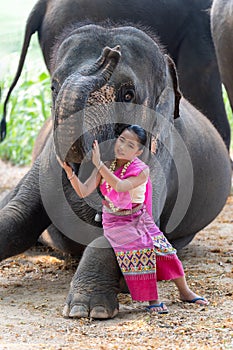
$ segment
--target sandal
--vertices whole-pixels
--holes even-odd
[[[156,304],[150,305],[145,308],[145,310],[151,313],[153,313],[153,309],[160,308],[164,309],[156,312],[159,314],[168,314],[168,309],[167,309],[165,304],[162,301],[160,304]]]
[[[207,306],[209,303],[205,298],[201,297],[197,297],[191,300],[182,300],[182,302],[191,303],[193,303],[197,305],[203,306]],[[199,303],[196,301],[205,301],[208,303]]]

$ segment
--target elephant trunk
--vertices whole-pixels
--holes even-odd
[[[90,149],[92,145],[89,144],[85,135],[86,130],[85,125],[85,114],[84,110],[87,105],[88,97],[94,92],[98,90],[108,82],[112,75],[117,65],[121,55],[119,46],[117,46],[112,49],[108,47],[104,48],[102,53],[98,60],[91,66],[73,74],[68,77],[63,84],[60,90],[55,103],[54,130],[54,137],[56,153],[62,160],[66,160],[68,162],[80,163],[83,159],[85,155]],[[93,126],[95,125],[94,116],[93,117]]]

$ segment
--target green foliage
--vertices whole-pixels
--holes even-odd
[[[13,92],[7,107],[7,136],[3,143],[0,143],[0,158],[4,160],[10,160],[12,163],[22,165],[30,163],[33,144],[36,136],[45,119],[50,115],[50,98],[49,77],[47,73],[38,73],[46,70],[45,69],[37,37],[33,35],[27,55],[27,59],[24,65],[23,72],[19,81]],[[0,84],[2,96],[0,102],[0,120],[2,116],[3,104],[7,92],[12,82],[17,66],[22,45],[26,20],[30,12],[37,0],[11,0],[10,2],[2,1],[0,16],[1,23],[0,42],[1,55],[0,62]]]
[[[39,74],[36,78],[30,79],[27,78],[27,74],[21,78],[21,81],[14,90],[7,107],[7,135],[5,140],[0,145],[0,158],[7,161],[11,161],[13,164],[24,165],[29,164],[31,160],[32,149],[37,135],[46,118],[50,116],[51,107],[50,84],[50,79],[47,73],[44,72]],[[12,77],[9,77],[0,83],[2,91],[1,108],[1,115],[3,110],[3,102],[9,87],[12,81]]]
[[[231,147],[230,147],[233,152],[233,114],[231,109],[230,102],[229,102],[225,88],[223,88],[223,97],[226,111],[230,125],[231,129]]]

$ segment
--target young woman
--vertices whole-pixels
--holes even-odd
[[[151,203],[152,199],[152,189],[149,174],[149,167],[138,158],[142,153],[146,142],[146,132],[139,125],[131,125],[124,130],[117,139],[114,147],[115,159],[109,164],[101,162],[98,141],[93,141],[92,162],[96,167],[85,183],[81,182],[66,162],[62,165],[74,189],[80,197],[87,197],[98,185],[104,197],[102,222],[105,236],[109,241],[114,250],[116,257],[129,289],[132,299],[139,301],[149,301],[146,311],[161,313],[169,313],[166,305],[158,300],[157,280],[173,280],[178,289],[182,301],[204,305],[208,304],[207,300],[199,296],[189,289],[185,277],[181,261],[177,257],[176,252],[164,235],[155,224],[152,217]]]

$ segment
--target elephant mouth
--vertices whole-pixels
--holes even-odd
[[[136,113],[131,114],[119,109],[115,110],[108,107],[108,113],[99,113],[98,117],[93,118],[93,114],[89,115],[88,118],[83,118],[84,122],[81,131],[78,122],[79,118],[67,118],[70,119],[68,127],[67,126],[67,120],[65,121],[64,126],[59,126],[60,131],[55,134],[56,152],[60,159],[69,163],[75,163],[80,164],[84,162],[90,162],[92,158],[92,152],[93,142],[97,139],[100,149],[100,153],[102,161],[112,160],[114,157],[114,146],[116,139],[125,127],[135,123],[144,127],[147,132],[147,140],[148,138],[147,146],[152,153],[156,153],[157,143],[157,136],[153,135],[152,134],[149,127],[138,112],[135,118]],[[103,116],[109,121],[103,120]],[[118,117],[121,113],[121,118]],[[137,110],[135,106],[134,111]]]
[[[116,137],[116,126],[113,124],[106,124],[97,128],[93,128],[85,132],[76,140],[72,144],[72,141],[70,142],[71,146],[66,148],[67,152],[59,149],[57,151],[59,157],[63,160],[69,163],[73,163],[80,164],[84,162],[89,162],[92,158],[92,149],[94,141],[97,140],[99,145],[101,155],[101,159],[104,161],[111,159],[114,157],[113,151],[114,147],[113,145],[115,141]]]

